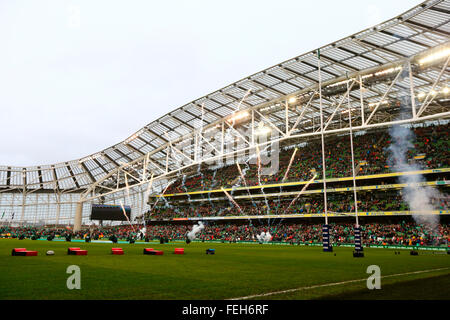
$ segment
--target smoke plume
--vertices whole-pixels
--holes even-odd
[[[271,234],[268,232],[262,232],[261,234],[257,235],[256,236],[258,240],[260,243],[264,243],[269,242],[272,238]]]
[[[140,229],[139,232],[141,236],[140,235],[141,239],[142,240],[146,235],[147,231],[146,227],[144,227]]]
[[[192,241],[193,240],[196,238],[197,233],[198,233],[205,228],[202,222],[200,220],[197,225],[194,225],[191,231],[187,233],[187,235],[188,239]]]
[[[407,185],[402,192],[402,197],[408,204],[411,212],[413,210],[413,217],[416,222],[424,227],[437,236],[439,231],[438,227],[439,221],[439,216],[431,212],[434,210],[432,199],[441,198],[442,196],[437,189],[427,186],[420,185],[418,184],[426,181],[421,174],[407,174],[399,177],[399,182]],[[410,127],[398,125],[394,125],[388,130],[392,139],[390,146],[388,147],[389,153],[388,164],[392,167],[394,172],[405,172],[422,170],[421,167],[413,162],[408,162],[407,153],[414,148],[415,135]],[[402,107],[407,106],[403,98]]]

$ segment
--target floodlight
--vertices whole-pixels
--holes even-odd
[[[227,120],[230,123],[234,123],[235,121],[243,119],[249,116],[249,113],[246,111],[241,111],[243,112],[236,113]]]

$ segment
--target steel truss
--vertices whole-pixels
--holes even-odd
[[[112,171],[102,179],[91,185],[82,195],[81,202],[97,201],[101,197],[114,199],[114,194],[133,189],[133,192],[145,192],[147,197],[150,192],[160,192],[163,186],[177,179],[180,175],[207,163],[217,163],[222,166],[226,159],[236,159],[255,153],[257,148],[261,150],[275,143],[287,143],[291,141],[305,141],[322,134],[319,125],[317,107],[320,103],[328,105],[323,130],[324,135],[349,132],[351,122],[353,131],[368,130],[374,128],[450,117],[450,106],[447,102],[446,89],[450,74],[448,69],[449,57],[427,68],[419,67],[418,60],[425,55],[416,56],[363,72],[356,72],[347,76],[345,80],[338,79],[322,85],[322,102],[317,94],[318,87],[314,86],[279,100],[249,108],[237,110],[230,116],[194,131],[180,139],[171,140],[164,146]],[[261,127],[261,123],[273,133],[266,141],[259,143],[257,130]],[[421,86],[413,85],[416,77],[429,79],[432,84]],[[330,88],[335,88],[341,84],[347,89],[328,94]],[[423,100],[418,97],[419,92],[428,92]],[[370,95],[370,104],[367,100],[368,91],[377,92]],[[349,105],[351,110],[351,119],[347,118]],[[382,76],[371,79],[375,73]],[[157,182],[159,187],[155,188]]]
[[[10,202],[1,199],[20,195],[23,201],[13,201],[16,207],[22,207],[17,221],[24,222],[28,199],[37,194],[51,194],[49,204],[54,204],[58,218],[60,199],[67,197],[77,198],[76,227],[80,225],[84,207],[91,202],[112,202],[122,199],[135,204],[141,212],[146,209],[147,194],[161,192],[171,182],[190,171],[210,165],[220,166],[248,156],[271,145],[303,141],[317,137],[349,132],[351,123],[352,131],[368,130],[372,128],[449,118],[450,114],[448,90],[449,72],[449,55],[438,56],[450,50],[448,23],[450,19],[450,0],[428,0],[391,20],[321,48],[322,56],[318,60],[315,52],[310,52],[255,74],[177,109],[146,126],[119,144],[84,158],[59,164],[26,168],[8,166],[0,168],[0,208],[9,206]],[[322,108],[324,129],[320,130]],[[440,59],[429,59],[437,55]]]

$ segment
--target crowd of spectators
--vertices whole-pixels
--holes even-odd
[[[139,225],[126,225],[103,227],[97,225],[93,225],[88,227],[84,227],[81,231],[74,232],[71,227],[40,227],[26,226],[22,227],[0,226],[0,237],[17,238],[21,236],[28,238],[45,238],[49,237],[64,238],[70,235],[70,238],[83,239],[87,236],[96,240],[108,239],[113,235],[120,239],[128,239],[130,236],[135,237],[139,234]]]
[[[450,166],[450,159],[448,151],[450,147],[448,124],[436,126],[418,127],[414,129],[415,141],[411,141],[414,147],[408,152],[408,161],[416,163],[421,168],[441,168]],[[354,146],[355,164],[358,175],[366,175],[386,173],[396,170],[389,165],[389,147],[391,142],[388,130],[383,130],[354,136]],[[206,190],[219,187],[230,187],[237,184],[243,185],[237,165],[228,165],[218,169],[212,170],[202,166],[192,175],[181,177],[167,188],[167,193],[179,193],[191,191]],[[322,161],[320,140],[314,140],[303,146],[298,148],[286,178],[285,182],[294,181],[308,181],[311,177],[311,170],[316,170],[318,180],[322,176]],[[326,138],[326,172],[327,178],[338,178],[352,175],[350,147],[349,136],[334,136]],[[282,149],[279,155],[279,170],[271,176],[260,176],[261,184],[281,182],[286,174],[294,149]],[[254,186],[260,184],[257,172],[258,165],[246,163],[241,165],[247,185]]]
[[[220,202],[206,201],[198,205],[172,205],[168,202],[162,202],[146,215],[146,219],[164,219],[196,217],[310,213],[324,213],[322,194],[314,195],[302,196],[292,205],[290,200],[272,198],[243,202],[239,202],[239,208],[231,202]],[[171,240],[184,240],[193,225],[173,224],[150,224],[144,229],[142,224],[103,227],[94,225],[75,232],[71,228],[37,227],[22,227],[0,226],[0,237],[13,238],[45,238],[49,237],[83,239],[88,237],[94,240],[109,239],[113,236],[121,240],[167,238]],[[272,236],[272,241],[294,243],[322,243],[322,224],[274,223],[270,226],[247,224],[220,224],[208,223],[197,236],[197,240],[242,241],[257,241],[257,235],[263,232],[269,232]],[[311,141],[299,148],[292,160],[293,148],[281,150],[279,157],[279,171],[271,176],[258,177],[256,164],[241,164],[247,186],[281,182],[291,161],[292,165],[287,175],[286,182],[310,180],[312,169],[318,174],[317,179],[321,179],[321,150],[320,141]],[[433,231],[411,222],[402,222],[397,224],[375,223],[362,225],[362,240],[367,245],[431,245],[448,244],[450,229],[447,224],[440,224],[438,230]],[[414,129],[415,136],[414,147],[408,153],[408,161],[413,162],[424,168],[439,168],[450,167],[448,124],[438,126],[418,127]],[[384,130],[354,136],[355,163],[358,175],[366,175],[390,172],[396,170],[388,164],[390,138],[389,133]],[[212,171],[202,164],[195,173],[188,176],[181,177],[167,188],[167,193],[176,193],[215,188],[243,185],[237,165],[229,165]],[[351,156],[348,136],[335,136],[326,138],[326,178],[331,178],[351,176]],[[358,211],[398,211],[409,210],[408,204],[404,202],[400,191],[396,192],[358,192]],[[353,213],[355,210],[353,197],[346,193],[330,193],[328,200],[328,213]],[[354,239],[353,225],[349,223],[331,224],[331,237],[335,244],[352,243]],[[431,205],[438,210],[448,210],[449,196],[444,192],[442,197],[431,198]]]
[[[75,233],[66,228],[8,227],[0,227],[0,237],[11,238],[18,238],[22,236],[28,238],[33,236],[44,237],[53,236],[63,238],[69,235],[73,238],[83,239],[88,236],[95,240],[109,239],[113,235],[120,240],[143,239],[151,240],[165,238],[172,240],[185,240],[188,232],[192,229],[192,225],[172,224],[162,224],[158,225],[147,225],[145,229],[143,225],[107,227],[91,227]],[[266,224],[255,225],[250,223],[244,224],[225,224],[205,223],[205,227],[196,235],[196,239],[202,241],[214,240],[230,242],[245,241],[257,241],[257,236],[263,232],[269,232],[272,237],[271,241],[283,242],[295,244],[299,243],[308,244],[322,243],[322,224],[296,224],[273,222],[270,226]],[[428,228],[409,222],[403,221],[395,224],[373,223],[361,225],[362,240],[365,245],[421,245],[426,246],[447,245],[450,238],[450,226],[446,224],[440,224],[437,229],[432,231]],[[330,223],[330,232],[333,243],[337,244],[354,243],[353,223]]]
[[[317,214],[324,213],[324,203],[322,193],[312,197],[300,197],[291,205],[292,199],[287,200],[272,198],[266,200],[250,201],[244,202],[238,201],[239,208],[231,202],[221,203],[205,201],[201,204],[195,205],[183,206],[178,203],[173,204],[169,203],[154,207],[152,211],[146,213],[146,219],[157,219],[155,220],[176,218],[197,217],[226,216],[259,215],[300,214]],[[396,192],[370,192],[358,193],[358,212],[407,211],[410,209],[408,203],[404,201],[400,191]],[[328,213],[351,213],[355,212],[353,193],[329,193],[327,199]],[[443,191],[440,197],[435,197],[430,199],[430,205],[437,210],[448,210],[448,205],[450,200],[450,196]]]

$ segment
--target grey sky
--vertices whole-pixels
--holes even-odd
[[[283,61],[354,33],[395,16],[420,3],[420,0],[352,0],[290,1],[276,0],[234,1],[195,0],[187,1],[84,1],[68,0],[12,1],[0,0],[0,133],[0,165],[13,165],[22,166],[48,164],[80,158],[108,147],[128,137],[140,128],[173,109],[249,75]]]

